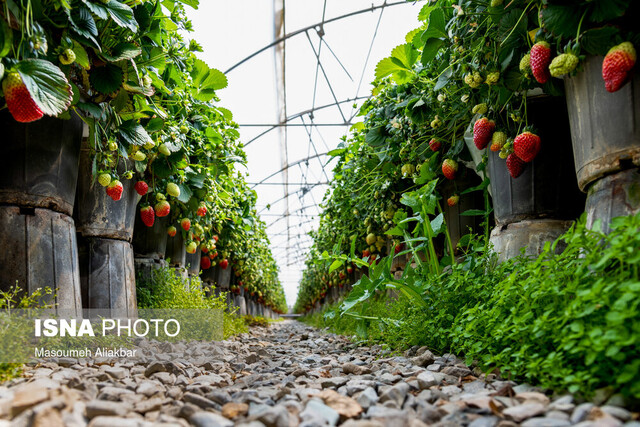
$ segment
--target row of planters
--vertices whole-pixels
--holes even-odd
[[[602,0],[589,2],[539,1],[437,1],[424,6],[419,15],[423,25],[407,34],[406,44],[396,47],[390,57],[378,62],[372,96],[359,110],[364,118],[332,154],[338,158],[331,189],[325,197],[325,207],[307,262],[295,309],[299,312],[312,311],[341,277],[346,277],[344,288],[357,281],[380,257],[395,256],[391,269],[401,269],[407,261],[437,275],[469,249],[470,235],[483,235],[502,261],[524,253],[536,257],[547,243],[556,239],[586,210],[589,228],[599,223],[606,232],[613,217],[637,213],[640,209],[640,135],[637,131],[639,83],[633,73],[640,36],[634,24],[640,12],[638,2]]]
[[[284,297],[261,221],[257,219],[254,194],[234,165],[246,162],[231,112],[217,105],[216,91],[227,86],[226,77],[194,56],[202,48],[194,41],[187,43],[178,31],[191,28],[183,6],[197,7],[198,1],[85,2],[80,0],[56,4],[7,0],[0,13],[0,75],[4,105],[0,117],[6,141],[5,150],[11,159],[0,172],[0,242],[10,250],[0,255],[2,290],[16,285],[31,293],[38,287],[55,287],[57,307],[79,314],[82,308],[109,309],[123,314],[136,315],[135,272],[143,274],[166,263],[165,257],[182,272],[188,266],[192,275],[216,265],[230,269],[259,253],[267,267],[253,264],[240,275],[252,291],[263,293],[262,304],[281,311],[285,309]]]

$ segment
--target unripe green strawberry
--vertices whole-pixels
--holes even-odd
[[[602,68],[602,75],[605,82],[605,87],[608,92],[616,92],[630,79],[631,73],[636,61],[636,52],[633,44],[627,41],[611,48],[608,52],[603,61]]]
[[[174,183],[168,183],[166,192],[171,196],[176,197],[176,198],[180,196],[180,188]]]
[[[167,216],[170,212],[170,204],[165,200],[156,203],[155,208],[156,216],[161,217]]]
[[[166,200],[166,196],[162,193],[156,193],[156,197],[155,195],[156,201],[162,201]]]
[[[493,133],[490,148],[491,151],[495,152],[500,151],[506,142],[507,137],[505,133],[503,132],[498,131]]]
[[[166,145],[167,144],[162,144],[158,147],[158,151],[162,154],[166,156],[167,156],[171,155],[171,151],[169,149]]]
[[[486,78],[486,82],[488,85],[492,85],[497,83],[499,79],[500,75],[499,71],[496,71],[489,73]]]
[[[543,84],[547,82],[550,77],[549,69],[548,68],[551,61],[551,51],[549,43],[542,41],[533,45],[530,52],[530,64],[533,76],[539,84]]]
[[[65,49],[59,56],[59,60],[61,64],[65,65],[69,65],[76,61],[76,55],[74,51],[71,49]]]
[[[144,75],[142,79],[144,87],[147,88],[149,88],[152,84],[152,80],[150,76],[148,75]]]
[[[528,78],[531,76],[530,55],[531,54],[525,54],[520,61],[519,65],[519,69],[524,76]]]
[[[575,55],[571,53],[566,53],[559,55],[552,60],[549,66],[549,70],[552,77],[560,78],[565,75],[570,73],[575,70],[579,62],[579,58]]]
[[[32,122],[43,117],[43,113],[31,96],[20,75],[16,72],[8,72],[2,82],[5,100],[10,113],[16,121],[24,123]]]
[[[455,179],[455,176],[458,169],[458,164],[452,159],[445,159],[443,162],[442,167],[442,171],[444,175],[447,179],[451,180]]]
[[[480,103],[482,104],[478,104],[473,107],[472,112],[474,114],[481,114],[481,115],[485,114],[488,110],[487,104],[485,103]]]
[[[187,246],[186,248],[186,252],[190,254],[194,254],[196,252],[198,244],[192,240]]]
[[[133,171],[128,171],[124,173],[123,177],[126,179],[131,179],[133,176]]]
[[[146,155],[140,151],[136,151],[136,152],[132,154],[131,158],[136,161],[143,161],[146,159]]]
[[[180,133],[183,134],[187,134],[189,131],[189,127],[185,125],[181,125],[180,128]]]
[[[118,144],[114,141],[110,141],[108,144],[108,148],[110,151],[114,151],[118,150]]]
[[[110,184],[111,180],[112,179],[110,174],[106,173],[105,173],[98,175],[98,182],[99,182],[101,186],[106,187]]]
[[[492,7],[497,7],[503,4],[503,0],[491,0],[490,5]]]

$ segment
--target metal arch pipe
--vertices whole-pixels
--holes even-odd
[[[262,184],[269,179],[286,170],[293,166],[295,166],[299,164],[315,158],[328,155],[328,153],[320,153],[320,154],[309,156],[296,162],[290,163],[284,167],[268,176],[262,180],[256,183],[251,187],[252,189],[256,187],[258,185]]]
[[[321,26],[323,26],[329,23],[337,21],[364,13],[368,12],[372,12],[378,9],[404,4],[411,4],[406,1],[399,1],[392,3],[386,3],[386,0],[383,4],[352,12],[317,23],[285,35],[281,38],[277,39],[243,59],[225,71],[225,75],[236,68],[259,54],[280,43],[290,38]]]

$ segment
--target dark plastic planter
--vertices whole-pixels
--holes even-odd
[[[604,176],[615,172],[640,166],[640,106],[640,73],[636,73],[633,80],[614,93],[607,92],[602,77],[602,68],[603,56],[590,56],[583,62],[583,71],[574,76],[565,79],[566,99],[568,107],[578,184],[583,191],[587,191],[589,184]]]
[[[523,173],[517,179],[511,177],[506,166],[506,161],[499,158],[498,153],[489,151],[489,161],[488,165],[495,221],[497,225],[501,226],[523,220],[548,218],[555,219],[574,220],[583,212],[585,197],[578,188],[574,172],[571,139],[565,102],[562,98],[544,96],[529,99],[527,105],[528,121],[536,126],[537,132],[541,139],[541,150],[534,160],[527,165]]]
[[[140,215],[136,215],[135,220],[133,242],[135,257],[157,259],[164,259],[167,242],[167,227],[168,217],[155,218],[153,227],[147,227],[141,220]]]
[[[200,270],[201,259],[203,255],[199,246],[194,254],[190,254],[186,253],[185,265],[187,266],[189,275],[193,276],[198,274]],[[213,269],[215,267],[210,267],[209,270]]]
[[[186,266],[186,260],[187,256],[185,244],[183,237],[181,232],[177,232],[175,236],[168,236],[167,239],[165,254],[165,259],[168,260],[169,265],[173,267],[182,267]]]
[[[625,216],[635,214],[640,212],[640,169],[629,169],[615,174],[609,175],[595,182],[589,189],[587,197],[586,209],[587,215],[587,225],[590,229],[598,219],[601,221],[601,230],[607,233],[610,231],[610,224],[612,219],[619,216]]]
[[[105,189],[92,177],[92,163],[91,154],[87,145],[83,143],[80,156],[80,170],[78,184],[76,211],[76,223],[78,231],[85,237],[99,237],[123,240],[131,242],[133,234],[135,220],[138,210],[137,205],[140,197],[134,188],[134,180],[121,180],[123,187],[122,198],[118,201],[112,200],[106,193]],[[119,173],[126,172],[126,164],[122,161],[119,166]]]
[[[0,129],[2,129],[3,153],[5,161],[0,171],[0,203],[20,206],[44,208],[72,216],[78,175],[78,162],[84,122],[74,113],[69,121],[48,117],[27,124],[16,122],[6,109],[0,112]]]

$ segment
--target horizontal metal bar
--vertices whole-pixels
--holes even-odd
[[[257,186],[260,185],[283,185],[300,186],[313,185],[311,186],[323,185],[327,185],[330,183],[328,182],[321,182],[313,183],[315,182],[299,183],[284,182],[278,183],[274,183],[261,182],[257,183],[247,183],[247,185]]]
[[[271,124],[240,124],[237,126],[244,127],[285,127],[283,126],[290,127],[330,127],[347,126],[351,126],[354,124],[349,122],[341,123],[317,123],[312,122],[308,123],[293,123]]]

